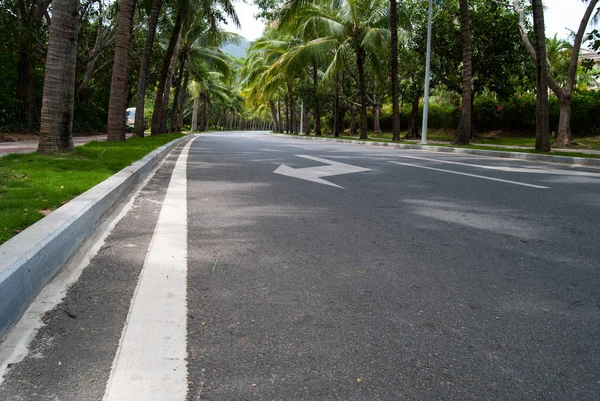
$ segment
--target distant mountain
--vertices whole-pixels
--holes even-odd
[[[250,41],[243,37],[240,37],[239,44],[228,44],[221,47],[221,50],[226,53],[227,53],[236,58],[242,58],[246,57],[246,50],[250,45]]]

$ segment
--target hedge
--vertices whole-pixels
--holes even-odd
[[[499,129],[529,131],[533,133],[535,131],[536,105],[534,93],[521,96],[516,96],[509,100],[500,102],[490,97],[480,96],[475,99],[473,113],[475,130],[490,130]],[[573,136],[600,135],[600,95],[600,91],[583,91],[573,94],[572,105],[571,127]],[[429,109],[429,128],[445,128],[452,129],[457,127],[460,116],[460,107],[430,102]],[[558,127],[559,115],[559,103],[557,97],[549,96],[550,127],[552,131],[556,131]],[[382,130],[392,130],[392,119],[390,113],[383,111],[380,120]],[[402,108],[400,112],[401,128],[406,129],[410,113],[409,105]],[[373,120],[372,113],[369,113],[369,128],[373,127]],[[422,118],[422,103],[419,108],[419,125]]]

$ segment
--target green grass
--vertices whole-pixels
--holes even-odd
[[[17,233],[38,221],[46,214],[74,198],[155,149],[175,139],[183,136],[181,133],[142,138],[133,138],[121,143],[107,142],[92,142],[75,148],[75,152],[45,156],[34,153],[8,155],[0,158],[0,244],[5,242]]]

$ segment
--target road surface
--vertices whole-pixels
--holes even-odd
[[[600,392],[600,169],[450,154],[297,140],[254,132],[205,133],[172,153],[137,197],[59,305],[43,317],[44,325],[37,333],[23,361],[11,364],[0,388],[1,400],[556,400],[597,400]]]

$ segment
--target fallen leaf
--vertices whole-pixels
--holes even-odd
[[[366,271],[362,269],[359,269],[358,271],[359,275],[360,273],[361,275],[366,273]]]
[[[357,377],[356,381],[357,383],[361,383],[362,381],[361,377]]]
[[[62,362],[59,361],[58,364],[58,366],[62,366]]]

